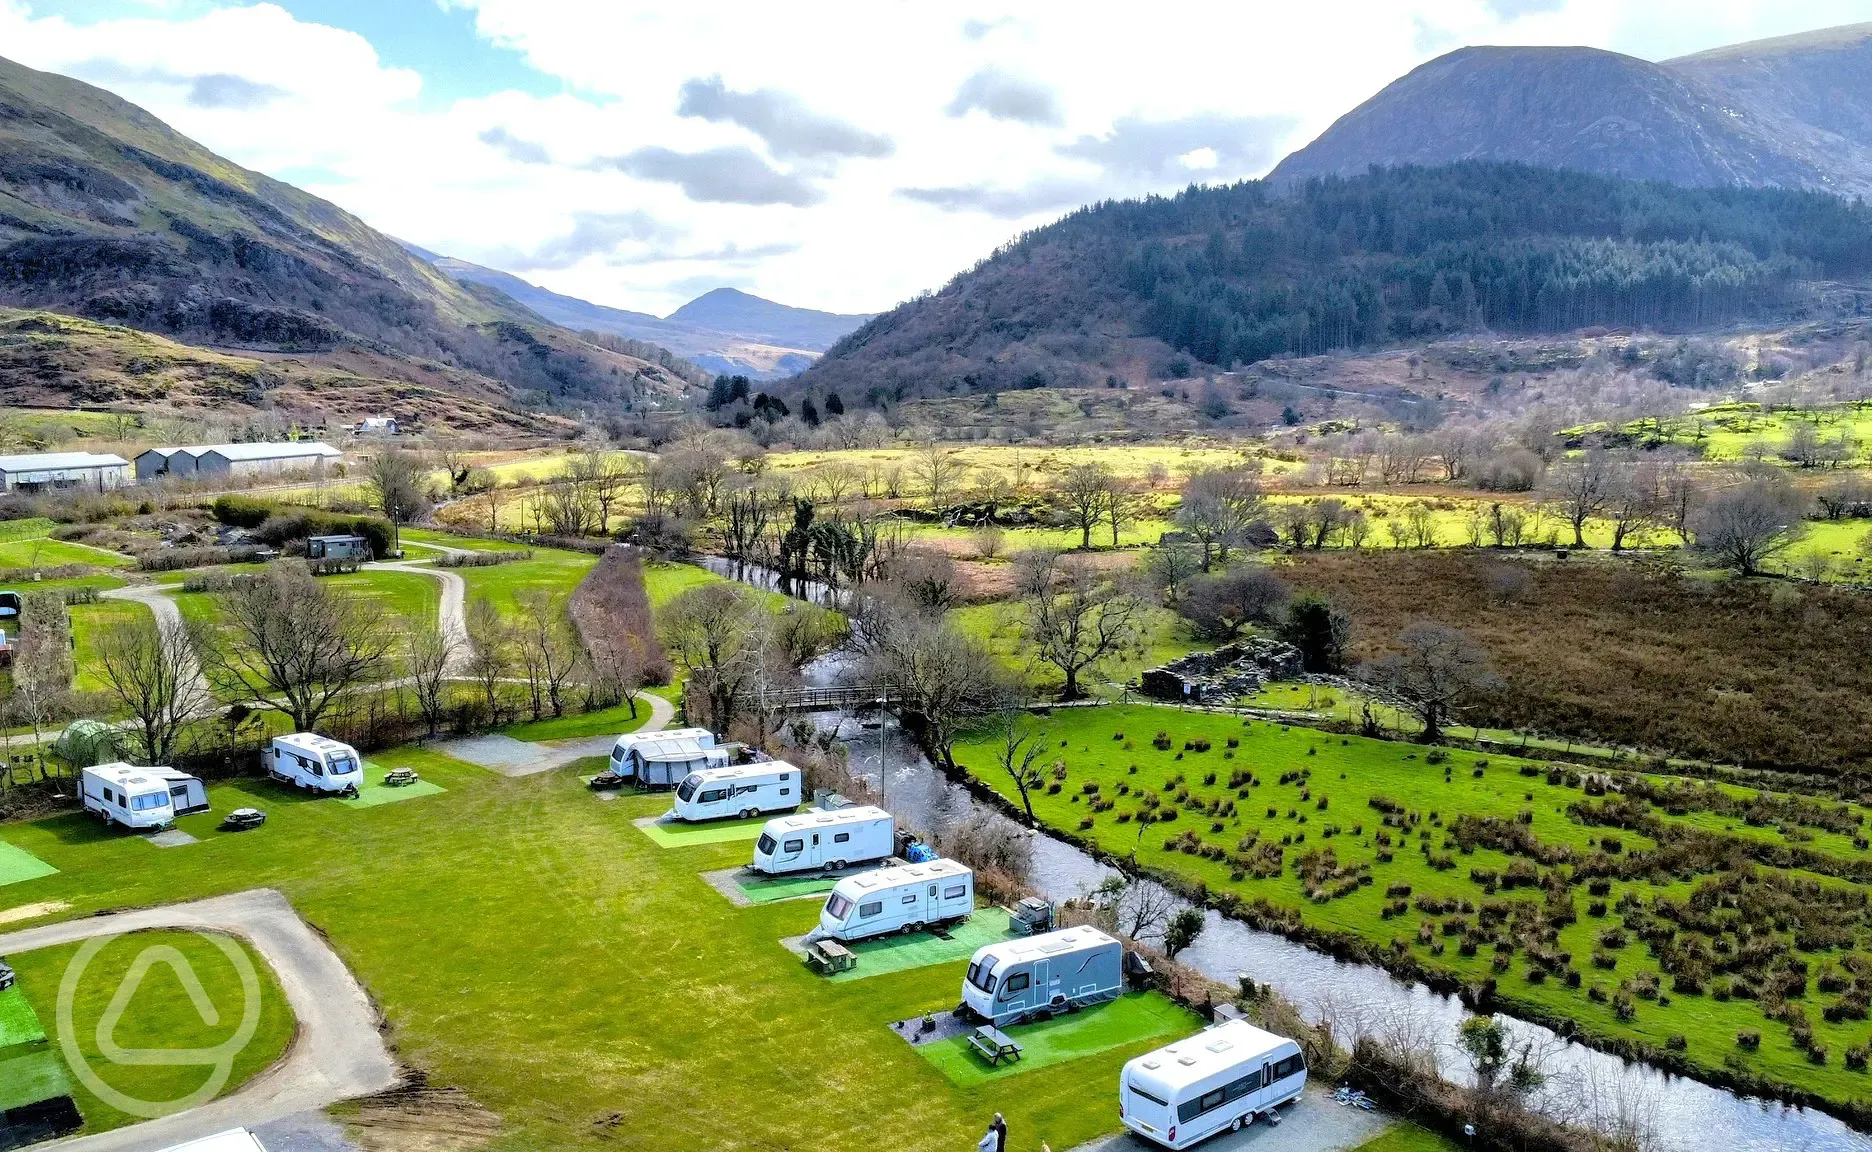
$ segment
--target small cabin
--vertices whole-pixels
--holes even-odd
[[[373,556],[371,545],[367,538],[355,535],[310,536],[306,543],[306,555],[308,560],[346,560],[369,561]]]

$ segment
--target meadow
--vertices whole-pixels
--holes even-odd
[[[1868,912],[1865,807],[1633,774],[1607,779],[1512,757],[1436,750],[1242,718],[1148,706],[1065,709],[1034,722],[1044,748],[1045,783],[1031,798],[1041,824],[1199,891],[1224,911],[1360,958],[1473,986],[1488,980],[1509,1009],[1705,1075],[1788,1085],[1848,1110],[1872,1101],[1867,1004],[1872,992],[1872,912]],[[997,737],[984,732],[957,746],[957,762],[1017,807],[1019,792],[999,766]]]

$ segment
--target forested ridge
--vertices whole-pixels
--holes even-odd
[[[1782,317],[1805,305],[1809,281],[1852,279],[1872,272],[1872,211],[1827,194],[1768,189],[1699,189],[1512,164],[1463,163],[1444,167],[1379,169],[1358,177],[1313,179],[1285,194],[1261,181],[1088,207],[1019,238],[936,293],[908,303],[847,336],[806,379],[835,377],[842,362],[890,368],[889,360],[920,360],[918,342],[936,341],[975,364],[945,363],[973,387],[1054,384],[1074,356],[1097,355],[1083,340],[1087,326],[1121,326],[1217,366],[1411,341],[1480,328],[1529,335],[1606,324],[1677,332],[1751,318]],[[1073,349],[1046,336],[1077,333]],[[1011,381],[1009,363],[1027,364]]]

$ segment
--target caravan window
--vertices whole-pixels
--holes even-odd
[[[843,921],[853,904],[846,896],[835,894],[830,897],[826,906],[826,912],[836,921]]]
[[[1161,1107],[1168,1107],[1168,1102],[1139,1088],[1134,1084],[1127,1084],[1127,1086],[1132,1093],[1144,1099]]]
[[[862,919],[880,915],[883,907],[882,900],[861,904],[859,908],[859,917]]]
[[[708,803],[717,802],[727,798],[729,792],[725,789],[710,789],[702,792],[699,798],[701,803]]]
[[[129,807],[134,811],[144,811],[167,806],[169,801],[169,795],[165,792],[135,796],[131,798]]]
[[[949,887],[945,889],[943,895],[945,899],[961,898],[966,893],[966,885],[958,884]]]
[[[784,850],[789,853],[796,853],[802,851],[804,846],[802,839],[791,839],[784,842]]]
[[[1229,1083],[1224,1088],[1227,1099],[1231,1101],[1239,1099],[1261,1087],[1260,1081],[1261,1069],[1255,1069],[1247,1075]]]
[[[700,783],[699,776],[691,775],[685,779],[677,791],[678,798],[687,802],[693,798]]]
[[[353,760],[346,756],[338,756],[331,761],[330,770],[333,775],[340,775],[347,774],[353,771],[355,766]]]
[[[1031,974],[1023,972],[1008,977],[1003,987],[1003,993],[1011,993],[1025,990],[1031,986]]]
[[[901,903],[907,905],[915,904],[918,899],[916,893],[907,894],[901,899]]]
[[[757,842],[757,852],[764,854],[772,854],[775,848],[776,843],[773,837],[769,834],[763,833]]]
[[[1303,1056],[1295,1054],[1272,1065],[1269,1069],[1269,1084],[1273,1083],[1306,1070]]]
[[[1219,1108],[1225,1103],[1225,1089],[1218,1088],[1198,1098],[1182,1102],[1178,1105],[1177,1112],[1179,1122],[1187,1123],[1206,1112]]]
[[[834,835],[834,843],[844,844],[850,841],[850,834],[842,832]]]
[[[996,978],[991,972],[992,964],[985,962],[971,963],[966,978],[969,983],[984,992],[992,994],[996,985]]]

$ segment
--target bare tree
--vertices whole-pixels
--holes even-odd
[[[1282,616],[1291,597],[1291,589],[1272,570],[1260,565],[1240,565],[1229,570],[1191,581],[1189,593],[1178,611],[1208,635],[1221,639],[1234,639],[1243,627],[1251,623],[1273,623]]]
[[[1011,707],[1002,713],[997,723],[1000,736],[999,762],[1018,792],[1030,826],[1038,826],[1031,799],[1031,791],[1044,785],[1044,772],[1038,762],[1045,750],[1046,733],[1025,722],[1025,713]]]
[[[1628,460],[1620,460],[1612,463],[1609,469],[1603,515],[1611,522],[1613,533],[1611,550],[1621,552],[1628,543],[1642,545],[1666,510],[1660,493],[1658,470],[1650,465]]]
[[[365,468],[365,486],[371,502],[393,525],[392,551],[400,551],[400,527],[416,520],[429,509],[429,501],[425,486],[426,470],[417,455],[399,448],[389,448],[372,457]]]
[[[377,618],[297,565],[275,565],[264,575],[218,596],[228,627],[228,641],[212,649],[211,672],[227,689],[286,714],[298,731],[312,731],[334,700],[377,679],[396,635]]]
[[[913,473],[928,501],[932,511],[941,512],[966,473],[967,467],[953,450],[932,445],[917,456],[912,465]]]
[[[1176,517],[1177,522],[1202,548],[1202,569],[1207,571],[1217,559],[1226,563],[1230,549],[1241,544],[1260,507],[1261,491],[1258,476],[1248,468],[1232,467],[1193,473],[1185,484]]]
[[[1079,676],[1132,640],[1143,605],[1139,598],[1114,580],[1102,576],[1086,558],[1040,551],[1023,554],[1017,580],[1025,612],[1027,637],[1040,659],[1058,668],[1065,678],[1062,699],[1078,699],[1080,692]]]
[[[1145,563],[1145,571],[1155,586],[1163,590],[1167,599],[1173,603],[1180,598],[1186,585],[1201,569],[1201,559],[1196,549],[1186,544],[1174,542],[1161,543],[1148,554]]]
[[[1605,507],[1613,485],[1613,467],[1608,455],[1602,449],[1589,451],[1582,459],[1561,462],[1549,469],[1544,484],[1544,498],[1572,528],[1574,548],[1585,548],[1583,525]]]
[[[539,588],[517,594],[514,599],[518,614],[517,638],[523,667],[527,670],[534,713],[540,713],[541,697],[553,716],[563,715],[566,689],[576,669],[580,651],[567,611],[566,597]]]
[[[904,710],[923,725],[925,738],[945,766],[954,767],[953,746],[963,725],[1000,709],[1007,695],[999,667],[984,645],[960,631],[940,613],[928,611],[900,590],[881,585],[864,597],[856,607],[853,631],[871,678],[894,687],[902,694]]]
[[[109,629],[100,637],[97,652],[97,674],[137,725],[141,753],[149,764],[166,764],[174,755],[178,738],[189,721],[207,714],[216,703],[203,671],[202,651],[205,639],[196,626],[141,615],[134,623]]]
[[[1743,577],[1757,575],[1766,561],[1788,550],[1801,536],[1803,527],[1795,497],[1784,485],[1762,478],[1716,493],[1696,509],[1688,525],[1697,548]]]
[[[1162,937],[1171,917],[1181,903],[1174,893],[1153,881],[1135,878],[1123,873],[1116,873],[1100,883],[1090,894],[1092,905],[1103,910],[1107,921],[1115,932],[1136,941]]]
[[[411,628],[404,639],[403,651],[405,675],[411,684],[430,737],[436,736],[446,714],[448,673],[459,647],[456,637],[432,624],[419,624]]]
[[[1136,481],[1114,473],[1105,493],[1104,504],[1105,519],[1111,534],[1111,544],[1114,549],[1119,547],[1121,534],[1124,528],[1137,521],[1146,501]]]
[[[1082,549],[1090,550],[1090,533],[1100,522],[1104,514],[1107,496],[1115,477],[1102,463],[1089,462],[1072,465],[1064,474],[1057,490],[1066,507],[1072,523],[1082,531]]]
[[[1396,638],[1400,650],[1367,665],[1362,677],[1390,693],[1423,722],[1422,740],[1427,744],[1439,740],[1445,722],[1462,703],[1494,683],[1486,654],[1470,636],[1459,630],[1437,622],[1419,622],[1406,626]]]
[[[39,743],[42,727],[51,721],[68,699],[74,670],[68,612],[61,592],[30,592],[24,597],[21,609],[19,642],[12,670],[13,691],[7,702],[10,711],[32,729],[35,746]]]
[[[465,614],[468,631],[475,639],[471,649],[466,672],[482,689],[488,712],[488,722],[498,724],[500,717],[499,696],[501,683],[512,673],[514,644],[511,628],[488,597],[478,596],[467,604]]]
[[[769,670],[767,640],[770,629],[765,604],[750,590],[734,582],[700,585],[681,594],[663,608],[659,630],[677,665],[685,671],[690,689],[702,693],[712,726],[723,731],[730,727],[738,711],[737,697],[758,683]]]

